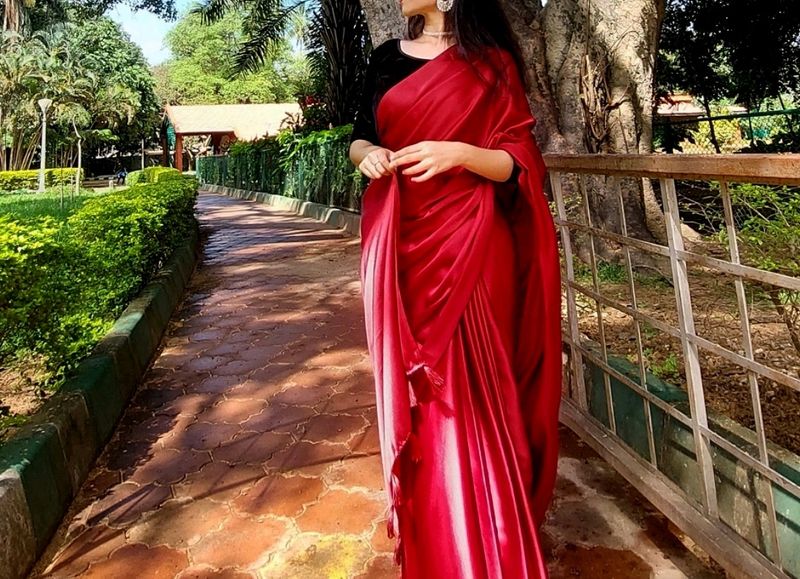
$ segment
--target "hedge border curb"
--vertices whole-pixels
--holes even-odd
[[[360,230],[361,216],[357,213],[322,204],[270,193],[251,191],[209,184],[200,184],[200,191],[220,194],[239,199],[254,201],[292,212],[298,215],[315,219],[338,229],[342,229],[349,234],[360,237]]]
[[[46,548],[98,456],[109,439],[131,396],[155,355],[172,314],[182,298],[199,257],[199,228],[195,227],[189,240],[175,251],[167,263],[126,308],[110,330],[54,396],[11,439],[0,445],[0,537],[0,579],[18,579],[26,574]]]

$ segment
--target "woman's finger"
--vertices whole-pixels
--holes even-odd
[[[416,182],[423,182],[428,180],[437,174],[436,169],[432,167],[426,171],[422,176],[416,177],[411,178],[411,181]]]
[[[426,159],[402,171],[403,175],[415,175],[423,172],[431,168],[431,163]]]
[[[377,176],[372,168],[369,163],[365,161],[366,162],[362,162],[361,166],[359,167],[362,173],[366,176],[371,179],[376,179]]]
[[[420,152],[416,152],[412,153],[408,153],[401,156],[396,156],[391,162],[391,166],[394,167],[411,164],[412,163],[422,161],[424,157]]]
[[[400,156],[416,152],[418,152],[421,148],[419,143],[407,146],[395,151],[392,160],[393,160]]]

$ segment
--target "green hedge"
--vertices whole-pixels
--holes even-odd
[[[9,216],[0,216],[0,366],[8,367],[34,359],[47,369],[46,383],[58,383],[65,373],[87,354],[100,337],[105,334],[125,306],[142,288],[176,248],[188,238],[196,223],[193,215],[198,183],[191,178],[141,186],[92,198],[62,223],[48,217],[22,221]]]
[[[219,185],[241,189],[273,193],[329,205],[360,210],[360,197],[366,181],[350,162],[348,155],[352,126],[347,125],[328,130],[314,132],[304,135],[285,132],[275,138],[249,143],[235,143],[227,156],[203,157],[197,159],[197,174],[201,183]]]
[[[170,167],[148,167],[139,171],[131,171],[125,179],[125,185],[141,185],[145,183],[159,183],[173,179],[178,179],[182,176],[181,172]]]
[[[0,191],[5,191],[34,190],[38,188],[39,170],[25,170],[23,171],[4,171],[0,172]],[[53,168],[45,170],[45,187],[51,187],[70,184],[74,184],[76,174],[78,170],[74,168]],[[83,172],[81,172],[81,181],[83,178]]]

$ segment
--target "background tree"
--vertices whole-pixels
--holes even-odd
[[[352,122],[356,114],[367,63],[367,55],[371,46],[365,17],[358,0],[321,1],[313,13],[308,33],[312,66],[316,76],[320,81],[320,91],[325,108],[326,121],[335,126],[345,125]]]
[[[199,14],[190,12],[182,17],[174,28],[167,34],[166,43],[173,57],[155,69],[157,93],[163,103],[180,104],[255,103],[282,102],[294,99],[294,92],[302,82],[305,72],[301,63],[303,59],[293,51],[286,40],[273,48],[257,71],[236,75],[236,59],[243,36],[244,15],[240,11],[232,10],[212,24],[206,25]]]
[[[776,0],[769,2],[749,0],[669,0],[663,27],[659,66],[659,86],[664,91],[687,90],[700,99],[710,114],[710,101],[724,98],[734,100],[752,110],[757,110],[769,99],[780,100],[785,93],[797,93],[800,86],[800,13],[794,1]]]
[[[321,123],[342,124],[352,121],[369,48],[368,31],[363,13],[357,0],[210,0],[194,10],[209,24],[217,23],[233,11],[242,10],[245,15],[242,24],[243,33],[234,62],[235,71],[239,75],[260,70],[286,42],[286,39],[307,31],[303,44],[307,44],[311,52],[311,70],[298,66],[298,77],[309,71],[312,77],[305,76],[299,95],[313,93],[323,102]],[[307,107],[309,99],[301,99],[301,104]]]
[[[51,151],[62,152],[60,160],[66,164],[77,155],[75,131],[80,128],[84,131],[90,149],[96,150],[113,142],[119,150],[123,148],[138,149],[140,139],[153,131],[158,121],[159,106],[152,88],[152,78],[139,48],[130,42],[117,25],[106,19],[88,21],[79,26],[69,23],[33,34],[29,39],[10,32],[3,33],[0,57],[0,139],[6,154],[0,156],[0,167],[7,169],[22,169],[30,166],[38,149],[41,121],[37,100],[43,97],[50,97],[54,103],[48,115],[48,122],[51,129]]]

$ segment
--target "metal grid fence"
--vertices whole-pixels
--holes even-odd
[[[680,118],[660,117],[654,121],[654,147],[657,151],[667,153],[704,154],[726,154],[740,152],[789,152],[800,153],[800,109],[785,109],[787,110],[766,111],[692,118]]]
[[[800,279],[742,264],[731,188],[734,182],[800,186],[800,155],[707,156],[578,156],[548,155],[547,159],[562,250],[566,317],[562,335],[569,360],[561,418],[641,491],[651,502],[736,577],[800,577],[800,457],[775,444],[766,435],[762,400],[764,383],[800,393],[800,379],[785,368],[778,368],[756,355],[751,324],[753,301],[748,284],[769,285],[794,295],[800,292]],[[688,243],[680,216],[676,184],[684,181],[718,182],[725,228],[719,244],[728,251],[706,252],[701,244]],[[745,426],[709,410],[704,376],[710,355],[746,374],[752,422]],[[702,312],[693,307],[698,271],[706,278],[725,278],[732,282],[734,298],[726,305],[739,321],[739,336],[731,342],[702,334],[694,324]],[[632,186],[651,187],[659,193],[665,219],[663,243],[629,233],[624,191]],[[674,306],[674,316],[658,316],[642,304],[637,264],[647,261],[662,264],[669,282],[661,288],[661,299]],[[668,384],[654,375],[648,367],[644,333],[674,341],[683,363]],[[625,295],[610,295],[602,281],[602,248],[614,247],[622,262],[619,284]],[[609,331],[612,319],[626,319],[634,352],[626,358]],[[598,187],[606,203],[604,221],[597,225],[592,197]],[[583,276],[578,269],[587,261],[590,272]],[[607,219],[615,211],[617,219]]]

